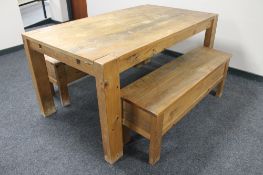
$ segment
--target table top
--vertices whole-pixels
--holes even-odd
[[[78,56],[90,62],[95,62],[103,60],[102,62],[111,61],[135,50],[145,46],[186,29],[191,26],[200,24],[199,23],[214,17],[216,14],[173,8],[151,5],[142,5],[144,6],[139,6],[112,12],[96,16],[56,25],[24,33],[23,35],[28,39],[40,43],[45,46],[54,48],[69,54]]]

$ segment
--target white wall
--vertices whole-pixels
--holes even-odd
[[[19,9],[17,0],[0,0],[0,20],[1,24],[0,31],[0,50],[1,50],[12,47],[22,44],[22,40],[21,33],[25,31],[24,30],[22,21]]]
[[[63,22],[67,21],[69,20],[67,6],[66,0],[49,0],[50,8],[51,18],[56,21]]]
[[[32,1],[30,0],[17,0],[19,5],[20,4],[26,3]]]
[[[242,70],[263,76],[263,53],[262,55],[263,47],[263,0],[257,0],[252,1],[248,0],[221,0],[217,1],[207,0],[134,0],[130,1],[120,0],[88,0],[88,7],[89,15],[91,16],[115,10],[142,4],[155,4],[174,7],[190,9],[218,13],[219,15],[219,19],[215,44],[215,48],[223,50],[233,54],[233,57],[229,66]],[[203,38],[203,34],[200,34],[184,42],[172,47],[174,49],[178,51],[185,52],[198,45],[202,45]]]
[[[21,16],[17,0],[0,0],[0,20],[1,24],[0,29],[0,50],[6,49],[12,47],[17,46],[22,44],[22,39],[21,35],[24,31],[24,27]],[[68,20],[68,16],[66,0],[49,0],[52,14],[52,19],[53,19],[57,21],[63,22]]]
[[[44,20],[45,18],[43,10],[42,2],[40,1],[38,1],[38,2],[25,5],[20,7],[20,11],[22,18],[22,20],[25,28],[26,27],[32,25]],[[45,1],[45,6],[47,18],[49,18],[51,17],[50,10],[50,6],[48,1]],[[30,1],[32,0],[28,0]]]

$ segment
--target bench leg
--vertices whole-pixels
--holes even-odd
[[[66,106],[70,105],[70,99],[68,89],[67,84],[61,84],[63,85],[58,85],[59,92],[60,94],[61,102],[62,106]]]
[[[217,87],[216,94],[217,97],[221,97],[223,93],[224,86],[225,82],[225,80],[224,80],[220,82]]]
[[[59,91],[61,102],[62,106],[66,106],[70,105],[70,100],[68,88],[67,83],[68,83],[67,80],[67,73],[66,75],[65,65],[63,64],[59,64],[57,65],[56,66],[55,71],[56,75],[57,83]]]
[[[163,119],[163,115],[161,116],[154,117],[152,118],[151,131],[150,138],[149,155],[149,162],[152,166],[153,165],[160,159],[161,145],[162,135]]]
[[[217,97],[221,97],[223,93],[225,82],[228,70],[229,61],[228,63],[227,61],[225,68],[224,76],[222,81],[217,85],[216,95]]]
[[[49,83],[50,85],[51,92],[54,97],[55,93],[53,82],[52,84],[51,82]]]
[[[126,144],[129,142],[130,142],[131,138],[130,134],[130,130],[125,126],[123,126],[123,143]]]

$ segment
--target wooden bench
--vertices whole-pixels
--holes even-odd
[[[137,133],[150,140],[149,153],[149,163],[154,164],[160,159],[160,149],[162,136],[188,112],[201,100],[216,86],[219,86],[216,92],[216,96],[221,96],[227,72],[230,55],[222,52],[207,48],[198,48],[176,59],[129,85],[125,87],[121,90],[123,110],[124,137],[127,137],[127,128]]]
[[[69,66],[51,57],[45,55],[45,59],[48,73],[49,80],[53,95],[55,94],[53,84],[55,84],[58,86],[61,102],[62,106],[66,106],[70,104],[70,100],[68,88],[68,84],[87,75],[87,74]]]

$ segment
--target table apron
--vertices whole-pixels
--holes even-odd
[[[119,58],[118,59],[120,72],[122,72],[139,63],[161,52],[167,48],[196,34],[206,30],[210,28],[211,27],[213,22],[213,18],[212,18],[199,23],[195,25],[189,27],[184,30],[181,31],[161,39],[150,44],[146,46],[140,48],[133,52],[124,55]]]
[[[118,58],[119,69],[120,73],[128,69],[157,54],[161,52],[165,49],[196,34],[208,29],[212,26],[213,18],[201,22],[195,25],[193,25],[181,31],[161,39],[154,42],[150,44],[140,48],[132,52],[126,54]],[[58,60],[66,64],[84,72],[91,75],[96,76],[96,70],[94,68],[96,63],[90,62],[85,61],[83,58],[75,56],[71,56],[59,50],[45,46],[45,45],[29,39],[30,48],[41,53],[45,54]]]
[[[68,65],[86,73],[90,75],[95,76],[94,63],[92,62],[88,62],[83,59],[76,56],[71,56],[59,50],[52,48],[46,46],[42,44],[37,42],[38,41],[33,41],[29,39],[29,44],[30,48],[38,52],[42,53],[58,60]]]

